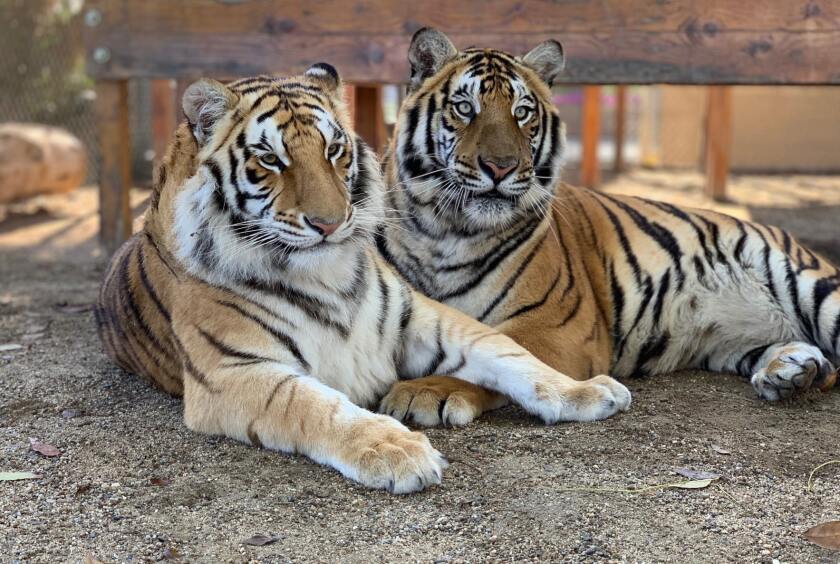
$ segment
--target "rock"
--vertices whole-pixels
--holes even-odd
[[[54,127],[34,124],[12,123],[0,124],[0,203],[6,203],[40,194],[47,194],[68,192],[78,187],[84,181],[86,170],[86,152],[81,142],[74,136],[65,130]]]

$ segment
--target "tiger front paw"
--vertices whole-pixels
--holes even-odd
[[[352,437],[344,447],[347,461],[340,470],[347,476],[372,489],[383,489],[393,494],[406,494],[420,491],[429,486],[441,483],[443,471],[448,465],[446,458],[432,446],[427,437],[421,433],[412,431],[389,417],[374,416],[357,425],[350,435]]]
[[[608,418],[621,411],[628,411],[632,400],[630,391],[622,384],[607,375],[600,375],[585,381],[577,382],[571,386],[564,382],[540,381],[534,385],[534,393],[535,401],[533,406],[523,405],[549,425],[561,421],[594,421]]]
[[[507,403],[507,399],[503,396],[458,379],[444,376],[432,376],[413,380],[401,381],[394,384],[386,396],[381,401],[378,412],[389,415],[400,421],[410,421],[422,426],[462,426],[468,424],[485,411],[501,407]]]

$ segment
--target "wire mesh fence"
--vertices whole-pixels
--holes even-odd
[[[84,0],[0,0],[0,109],[0,122],[28,122],[57,126],[67,129],[80,139],[88,150],[88,183],[97,183],[99,176],[99,153],[94,103],[96,98],[93,80],[85,73],[85,57],[82,38]],[[131,140],[134,178],[141,184],[150,177],[148,87],[145,81],[131,81],[129,102],[131,109]]]

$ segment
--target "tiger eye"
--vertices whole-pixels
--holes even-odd
[[[261,162],[267,165],[272,166],[276,166],[279,161],[277,155],[268,153],[260,157]]]

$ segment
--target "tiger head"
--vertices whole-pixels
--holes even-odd
[[[444,33],[425,27],[413,36],[409,50],[411,73],[409,93],[403,105],[393,146],[397,180],[408,192],[412,203],[431,209],[436,223],[470,231],[491,229],[507,226],[520,219],[543,213],[551,199],[562,162],[565,129],[551,100],[550,85],[564,67],[563,49],[557,41],[545,41],[521,58],[497,50],[471,48],[459,53]]]
[[[173,190],[171,221],[175,253],[191,271],[240,277],[277,276],[277,270],[313,270],[328,261],[347,255],[346,249],[373,232],[381,215],[383,187],[375,155],[353,134],[341,95],[340,77],[332,66],[319,62],[302,76],[282,79],[264,76],[239,80],[225,85],[207,78],[194,83],[184,92],[183,107],[190,128],[194,153],[187,181],[176,179],[165,185]]]

